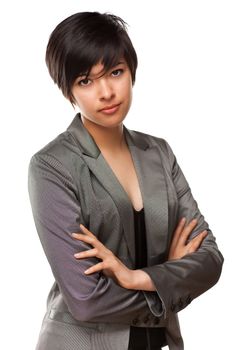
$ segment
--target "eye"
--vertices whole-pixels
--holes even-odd
[[[78,85],[83,86],[87,86],[92,82],[87,78],[85,79],[83,79],[78,82]]]
[[[117,76],[121,75],[123,73],[123,69],[117,69],[113,71],[112,70],[112,75],[116,77]]]

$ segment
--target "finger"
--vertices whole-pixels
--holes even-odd
[[[192,219],[194,220],[191,220],[189,224],[185,226],[185,227],[180,237],[179,242],[180,244],[185,245],[189,235],[191,234],[193,230],[197,225],[198,221],[197,219]]]
[[[85,251],[73,254],[77,258],[84,258],[93,257],[95,256],[101,259],[103,259],[107,257],[108,256],[114,254],[97,239],[83,234],[79,234],[73,233],[73,236],[77,239],[89,244],[95,248],[93,249],[89,249]]]
[[[80,224],[80,227],[82,231],[83,232],[91,237],[92,237],[96,238],[97,237],[82,224]]]
[[[186,219],[184,216],[179,222],[174,233],[173,240],[172,239],[172,244],[173,246],[176,245],[181,234],[185,224],[186,220]]]
[[[207,236],[208,232],[209,231],[205,230],[203,231],[190,241],[187,246],[189,246],[188,252],[191,253],[197,251],[197,250],[200,246],[205,237]]]
[[[96,238],[80,233],[72,233],[72,235],[74,238],[90,244],[94,246],[98,241]]]
[[[77,253],[74,254],[74,257],[79,259],[82,258],[94,257],[98,257],[98,250],[95,248],[91,249],[89,249],[89,250]]]
[[[80,240],[94,246],[95,247],[99,248],[101,250],[106,248],[101,241],[98,240],[96,236],[91,233],[91,235],[90,236],[86,234],[82,233],[72,233],[72,236],[76,239]]]
[[[171,243],[169,252],[169,256],[171,256],[172,252],[174,252],[177,246],[180,235],[181,234],[185,224],[186,220],[186,219],[184,216],[179,222],[173,234],[173,238]]]
[[[97,237],[82,224],[78,225],[80,226],[82,232],[81,233],[87,234],[88,236],[96,238],[94,237]],[[78,232],[74,233],[76,234],[80,232]]]
[[[104,265],[103,262],[101,262],[99,263],[95,265],[94,265],[85,271],[83,272],[86,274],[90,274],[95,272],[102,271],[104,269]]]

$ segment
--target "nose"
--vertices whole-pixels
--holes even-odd
[[[114,90],[112,84],[108,79],[104,78],[105,79],[100,79],[99,84],[99,92],[100,100],[111,100],[114,96],[115,95]]]

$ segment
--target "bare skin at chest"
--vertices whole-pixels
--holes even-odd
[[[102,150],[102,154],[116,176],[121,185],[125,191],[131,202],[134,209],[138,211],[143,208],[143,202],[140,190],[140,188],[136,172],[130,152],[127,146],[122,152],[114,153],[107,152]]]

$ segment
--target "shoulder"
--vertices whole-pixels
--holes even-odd
[[[136,136],[137,137],[148,143],[150,147],[152,146],[156,146],[156,145],[161,147],[165,147],[166,140],[165,139],[154,135],[141,132],[140,131],[132,130],[133,134],[134,132]]]
[[[69,150],[69,145],[71,145],[75,144],[71,135],[68,131],[64,131],[51,140],[45,145],[37,151],[34,153],[32,157],[38,157],[46,155],[51,155],[55,157],[59,157],[60,158],[62,153],[70,151]]]
[[[37,151],[31,156],[29,163],[29,168],[32,169],[42,168],[42,167],[48,171],[54,170],[58,173],[66,175],[67,177],[71,177],[71,176],[74,171],[74,166],[75,162],[74,160],[76,157],[76,165],[79,166],[79,160],[82,165],[83,161],[80,155],[81,153],[72,135],[66,130],[58,135]]]
[[[132,137],[135,141],[136,142],[140,144],[145,145],[146,148],[157,148],[160,153],[161,157],[167,160],[171,160],[175,157],[171,147],[166,139],[159,137],[155,135],[149,134],[134,130],[129,130],[128,128],[128,130]]]

